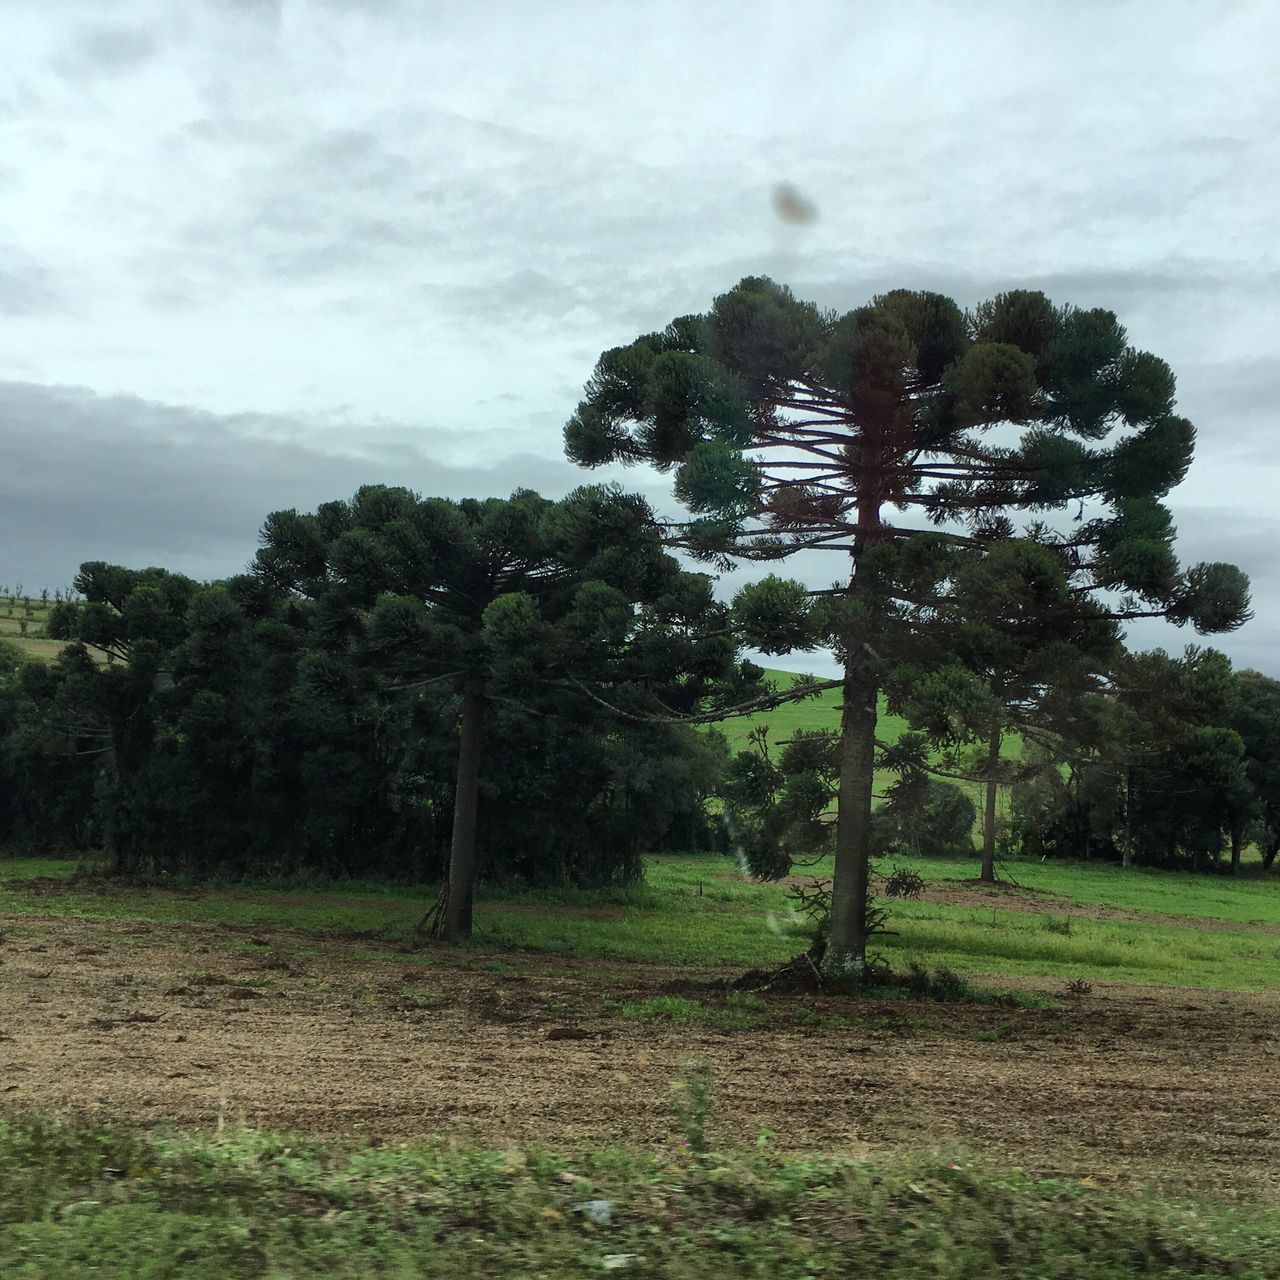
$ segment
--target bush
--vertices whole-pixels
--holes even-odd
[[[931,779],[926,784],[923,803],[917,805],[887,804],[872,815],[872,842],[874,856],[880,856],[897,851],[928,857],[954,857],[972,854],[972,830],[978,814],[973,801],[960,787],[952,783]]]

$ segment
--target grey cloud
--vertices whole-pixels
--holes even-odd
[[[99,26],[95,25],[80,32],[73,41],[73,48],[78,61],[108,73],[116,74],[130,72],[154,55],[158,47],[158,42],[153,32],[139,26],[115,25]]]
[[[0,425],[4,491],[24,513],[25,467],[79,542],[110,533],[125,554],[164,559],[169,543],[224,570],[270,506],[333,497],[374,472],[500,492],[517,480],[563,489],[584,477],[545,460],[600,351],[706,305],[743,275],[767,272],[820,303],[846,309],[891,286],[934,287],[968,305],[1007,287],[1042,287],[1056,300],[1109,307],[1180,375],[1180,404],[1200,429],[1199,458],[1177,503],[1187,558],[1209,558],[1201,538],[1242,563],[1273,543],[1270,419],[1280,386],[1271,351],[1280,269],[1271,234],[1277,89],[1265,63],[1277,31],[1274,5],[1240,3],[1230,17],[1177,5],[1156,24],[1135,8],[1024,14],[1005,5],[929,9],[929,77],[919,78],[921,10],[815,4],[803,30],[769,6],[745,6],[731,25],[686,4],[619,7],[494,2],[488,10],[387,0],[191,0],[121,0],[112,6],[31,3],[5,15],[15,82],[0,91],[7,237],[28,256],[0,252],[0,311],[23,317],[6,332],[7,376],[131,391],[176,404],[284,409],[286,417],[231,417],[29,386]],[[820,208],[813,227],[783,227],[770,210],[769,191],[790,180]],[[36,541],[7,515],[5,553],[70,546],[50,519]],[[1244,514],[1236,544],[1203,508],[1231,499]],[[767,75],[727,77],[768,48]],[[460,429],[436,433],[402,426],[425,417]],[[620,478],[666,492],[668,482],[632,472]]]
[[[403,484],[426,494],[456,497],[503,494],[526,486],[556,497],[591,479],[565,462],[509,450],[492,464],[441,461],[460,450],[457,435],[387,424],[333,431],[333,424],[255,414],[224,416],[122,396],[100,396],[84,389],[0,381],[0,577],[53,586],[67,582],[84,559],[104,559],[132,565],[159,564],[206,578],[240,571],[255,551],[257,531],[268,511],[289,507],[308,509],[369,483]]]

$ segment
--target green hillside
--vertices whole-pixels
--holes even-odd
[[[829,689],[810,699],[786,704],[774,709],[721,722],[716,727],[727,739],[733,752],[749,749],[748,735],[757,726],[768,725],[770,746],[780,746],[801,730],[839,732],[841,693],[840,689]],[[883,742],[894,743],[908,726],[903,718],[889,713],[881,699],[877,735]],[[781,688],[790,688],[800,677],[795,673],[768,668],[767,676]],[[1014,759],[1020,757],[1022,745],[1017,735],[1008,735],[1001,755]],[[875,788],[878,799],[893,780],[889,770],[877,770]],[[982,788],[978,783],[959,782],[960,786],[968,793],[979,808],[982,803]],[[1002,786],[998,800],[1002,811],[1007,804],[1006,789]]]
[[[829,689],[811,699],[787,704],[772,710],[725,721],[718,726],[735,751],[746,748],[748,734],[757,726],[768,725],[770,743],[781,743],[801,730],[839,732],[841,693],[840,689]],[[894,742],[907,726],[901,717],[889,715],[881,700],[878,734],[885,741]],[[791,688],[799,678],[796,673],[771,669],[766,674],[780,688]]]

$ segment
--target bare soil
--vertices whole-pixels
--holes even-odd
[[[762,1026],[734,1032],[622,1018],[615,1002],[680,989],[713,1002],[727,998],[722,975],[631,965],[604,973],[542,955],[439,950],[417,955],[282,932],[236,932],[216,926],[135,924],[9,915],[0,949],[0,1107],[52,1109],[150,1125],[208,1128],[230,1123],[389,1140],[445,1137],[504,1146],[536,1141],[567,1151],[616,1144],[662,1147],[679,1137],[669,1104],[671,1085],[694,1057],[710,1063],[715,1078],[707,1129],[719,1140],[752,1141],[765,1129],[781,1149],[864,1154],[895,1147],[929,1148],[959,1160],[980,1155],[1044,1172],[1280,1191],[1280,996],[1102,984],[1056,1011],[826,997],[770,997]]]

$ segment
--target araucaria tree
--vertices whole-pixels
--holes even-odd
[[[1209,631],[1238,626],[1247,610],[1247,579],[1232,565],[1180,568],[1172,547],[1174,528],[1160,499],[1184,477],[1193,453],[1194,427],[1174,412],[1174,376],[1163,360],[1133,348],[1112,312],[1056,306],[1039,292],[1007,292],[965,314],[951,299],[930,292],[893,291],[845,314],[826,312],[766,278],[749,278],[715,301],[707,314],[687,317],[602,355],[565,433],[569,457],[588,467],[621,460],[675,470],[675,492],[691,516],[676,532],[686,548],[720,562],[777,560],[802,550],[824,551],[852,563],[838,587],[798,601],[794,588],[770,578],[742,600],[743,636],[768,652],[827,644],[844,666],[835,872],[825,968],[831,976],[858,975],[865,966],[872,792],[878,695],[905,664],[921,669],[938,660],[935,627],[958,565],[1015,536],[1011,515],[1067,509],[1073,517],[1057,530],[1039,520],[1020,532],[1054,551],[1075,593],[1096,595],[1116,618],[1159,615]]]
[[[470,936],[478,860],[479,798],[499,714],[504,707],[554,719],[538,705],[553,690],[557,714],[578,704],[580,724],[598,720],[600,705],[649,712],[659,705],[672,720],[714,692],[718,680],[742,687],[723,607],[715,602],[707,576],[684,571],[660,543],[649,508],[640,498],[606,487],[583,487],[557,503],[524,489],[505,499],[455,501],[421,497],[407,489],[368,485],[349,502],[330,502],[311,513],[277,511],[265,523],[255,571],[273,586],[311,602],[314,642],[381,679],[385,690],[437,687],[457,695],[458,746],[448,875],[438,930],[453,941]]]

